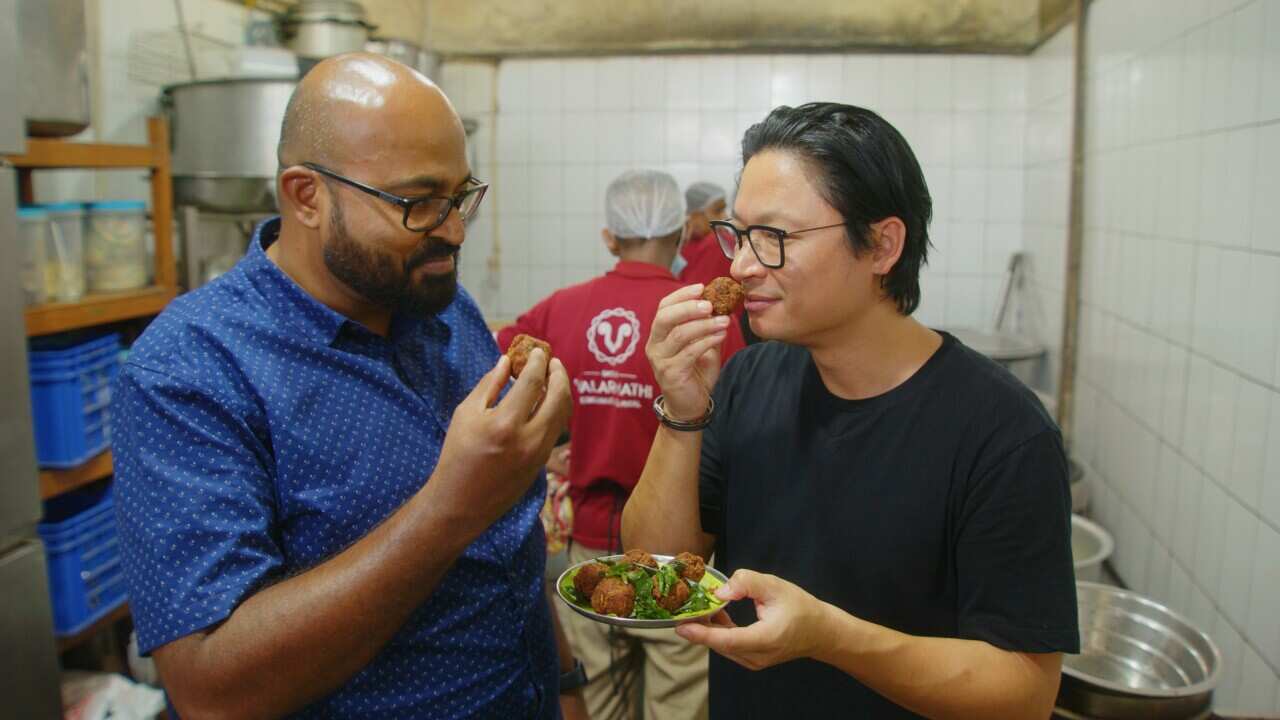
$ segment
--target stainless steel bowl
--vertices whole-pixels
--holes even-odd
[[[1129,718],[1196,718],[1208,712],[1221,667],[1221,654],[1210,638],[1181,616],[1162,605],[1132,592],[1090,582],[1077,582],[1077,592],[1082,653],[1064,657],[1063,680],[1057,703],[1062,709],[1092,718],[1123,720]]]

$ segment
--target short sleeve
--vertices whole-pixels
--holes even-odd
[[[1040,433],[1020,445],[978,475],[969,488],[961,506],[956,548],[958,579],[958,636],[984,641],[1005,650],[1031,653],[1078,652],[1079,638],[1074,575],[1070,543],[1070,503],[1067,464],[1059,433],[1055,430]]]
[[[113,442],[117,515],[126,582],[141,649],[144,653],[220,622],[276,574],[282,566],[282,553],[271,530],[275,524],[275,497],[265,449],[244,420],[235,414],[233,399],[218,396],[166,375],[129,363],[117,383],[112,407],[117,429]]]
[[[504,352],[508,349],[512,340],[519,334],[527,334],[540,339],[546,339],[547,319],[550,313],[550,306],[552,298],[547,298],[529,310],[518,317],[514,323],[499,330],[495,339],[500,350]]]

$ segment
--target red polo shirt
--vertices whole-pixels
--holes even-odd
[[[621,511],[644,466],[658,424],[651,405],[660,391],[643,350],[660,300],[685,284],[675,279],[668,269],[645,263],[621,261],[604,276],[557,291],[498,333],[498,345],[505,349],[517,333],[526,333],[546,340],[565,367],[571,382],[574,410],[570,423],[571,453],[569,480],[574,512],[573,540],[591,548],[610,549],[619,547]],[[745,345],[738,327],[732,323],[722,349],[722,363]]]

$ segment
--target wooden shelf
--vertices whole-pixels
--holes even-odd
[[[97,143],[77,143],[54,139],[28,138],[26,154],[9,156],[10,162],[17,168],[47,169],[128,168],[158,168],[162,160],[151,146]]]
[[[75,468],[59,470],[42,470],[39,475],[41,500],[45,500],[79,488],[110,476],[113,472],[113,461],[110,451],[104,451],[87,462]]]
[[[105,628],[110,626],[123,619],[130,616],[130,609],[127,601],[99,620],[75,635],[60,637],[56,638],[58,651],[62,653],[83,643]]]
[[[137,290],[114,293],[103,293],[88,295],[80,301],[65,303],[53,303],[31,306],[25,310],[25,321],[28,336],[44,335],[157,314],[176,296],[176,289],[164,286],[154,286]]]

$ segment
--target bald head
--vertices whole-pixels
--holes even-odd
[[[382,56],[366,53],[350,53],[324,59],[302,78],[290,99],[282,125],[277,154],[281,169],[308,161],[338,167],[355,160],[369,162],[381,157],[392,157],[406,145],[453,145],[466,142],[460,120],[445,95],[427,78],[413,69]]]

